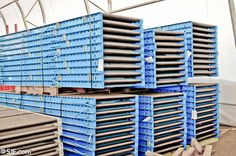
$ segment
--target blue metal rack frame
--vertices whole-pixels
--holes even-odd
[[[24,94],[24,95],[9,93],[0,93],[0,104],[5,106],[18,108],[41,113],[62,118],[63,130],[63,135],[62,139],[64,146],[65,153],[69,156],[78,155],[87,155],[91,156],[100,155],[105,155],[108,153],[130,155],[138,155],[138,119],[139,115],[138,106],[138,96],[132,95],[119,94],[103,95],[99,96],[95,95],[67,96],[37,96]]]
[[[168,41],[163,40],[163,41],[156,40],[156,37],[159,30],[156,28],[149,28],[151,29],[146,29],[144,32],[144,39],[145,59],[146,59],[145,64],[145,87],[147,88],[151,88],[153,89],[161,87],[169,87],[177,85],[185,85],[187,80],[187,55],[186,57],[187,48],[185,42],[185,37],[184,33],[178,32],[172,32],[170,35],[170,32],[166,31],[162,31],[160,32],[161,37],[170,37]],[[173,68],[178,68],[177,72],[172,70],[168,71],[167,69],[171,69],[169,64],[165,65],[162,65],[162,68],[157,65],[157,63],[164,63],[159,60],[156,59],[158,53],[159,55],[158,48],[168,50],[165,52],[160,54],[164,56],[173,56],[173,54],[177,54],[177,55],[182,58],[176,59],[173,59],[179,63],[183,63],[178,65],[174,65]],[[175,80],[181,81],[175,83],[167,82],[163,84],[157,81],[157,77],[163,76],[169,73],[169,74],[173,74],[173,72],[179,74],[181,74],[181,76],[172,78],[167,77],[165,78],[169,81],[177,81]],[[175,44],[177,44],[181,47],[174,47],[174,48],[167,45],[163,47],[159,47],[157,43],[163,43],[168,42]],[[176,40],[171,41],[171,37],[175,37],[181,40],[175,41]],[[165,73],[162,75],[161,71],[158,71],[161,69],[165,69]],[[176,52],[174,53],[171,51],[175,50]],[[183,69],[179,70],[181,68]]]
[[[192,22],[193,21],[190,21],[186,22],[169,25],[159,27],[159,29],[165,30],[176,31],[180,31],[185,32],[186,36],[186,43],[189,57],[188,62],[188,75],[189,77],[200,76],[218,76],[218,53],[217,32],[217,26],[200,23]],[[200,59],[204,59],[204,61],[196,61],[196,58],[202,60]],[[201,67],[201,65],[203,65],[206,67]],[[198,66],[197,66],[193,64],[198,64]]]
[[[140,113],[139,122],[139,155],[144,156],[146,151],[150,150],[149,151],[161,153],[167,153],[172,151],[180,147],[186,147],[186,141],[187,129],[186,125],[187,121],[186,114],[186,106],[185,104],[186,98],[185,94],[181,93],[176,93],[153,93],[139,96],[139,115]]]
[[[4,36],[1,36],[1,68],[0,81],[5,85],[42,86],[43,83],[46,86],[66,87],[89,88],[133,87],[144,86],[145,77],[144,72],[143,25],[142,20],[134,19],[122,22],[135,28],[129,28],[117,29],[124,33],[128,32],[132,34],[130,37],[122,38],[122,40],[129,40],[127,44],[120,41],[113,41],[112,37],[116,36],[120,37],[117,34],[107,35],[106,28],[113,28],[108,23],[108,25],[103,21],[109,20],[116,23],[116,19],[114,20],[108,15],[100,13],[97,13],[77,18],[48,25],[41,27]],[[136,54],[131,57],[136,60],[131,63],[119,63],[114,65],[119,65],[122,67],[112,67],[110,62],[106,62],[107,59],[116,59],[117,62],[117,56],[105,53],[108,47],[110,49],[122,50],[123,46],[132,47],[132,49],[128,51]],[[121,73],[129,67],[128,72],[121,76],[116,74],[115,72]],[[124,58],[130,58],[126,55],[120,54]],[[108,38],[114,42],[107,41]],[[130,73],[134,75],[129,75]]]
[[[170,92],[183,92],[187,94],[186,104],[187,108],[187,142],[189,144],[191,144],[191,138],[195,138],[200,141],[205,140],[211,138],[219,138],[220,134],[219,121],[219,85],[217,84],[191,84],[189,85],[182,86],[171,88],[165,88],[161,90],[157,90],[155,91]]]

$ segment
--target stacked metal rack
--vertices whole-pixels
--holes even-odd
[[[52,155],[63,156],[63,147],[60,142],[61,128],[61,122],[56,118],[34,113],[27,111],[20,110],[6,107],[0,106],[0,126],[1,124],[0,131],[0,147],[1,151],[0,155],[30,155],[34,156],[39,155],[43,155],[47,156]],[[17,121],[15,120],[17,116]]]
[[[187,144],[190,144],[192,138],[196,138],[199,141],[201,141],[219,137],[219,109],[218,105],[219,95],[218,96],[219,89],[217,84],[188,84],[184,85],[174,86],[162,88],[155,91],[160,91],[181,92],[187,94],[186,102],[187,112]],[[217,27],[212,25],[194,22],[185,22],[164,26],[156,28],[165,31],[180,31],[185,33],[185,44],[188,51],[186,56],[188,61],[187,62],[187,66],[188,78],[193,77],[207,77],[218,76],[218,60],[217,37]]]
[[[201,141],[214,138],[218,139],[220,134],[219,125],[219,88],[218,84],[209,84],[205,83],[207,84],[191,84],[184,86],[172,88],[166,89],[168,88],[166,88],[161,91],[179,92],[183,92],[187,94],[186,106],[187,110],[186,112],[187,116],[187,144],[191,144],[191,138],[195,138],[199,141]]]
[[[45,96],[23,95],[11,93],[0,93],[0,101],[1,105],[5,105],[11,107],[15,107],[36,112],[40,112],[49,115],[60,117],[62,120],[63,135],[62,139],[64,146],[65,154],[73,156],[74,155],[87,155],[91,156],[100,155],[106,156],[107,155],[138,155],[138,99],[136,95],[116,94],[111,94],[107,95],[101,94],[76,95],[52,96]]]
[[[160,27],[160,29],[165,30],[178,31],[182,31],[186,33],[186,39],[189,58],[188,59],[188,75],[189,77],[202,76],[218,76],[218,62],[217,57],[218,59],[217,38],[217,27],[213,25],[206,24],[194,22],[185,22],[181,23],[170,25]]]
[[[165,87],[179,85],[185,85],[187,78],[187,61],[186,57],[185,36],[183,32],[165,31],[160,30],[153,28],[155,29],[148,29],[144,31],[145,49],[145,78],[146,88],[150,88]]]
[[[115,15],[110,15],[99,13],[89,15],[77,18],[17,33],[4,36],[1,37],[1,43],[2,47],[1,56],[1,81],[4,85],[29,86],[47,86],[66,87],[89,88],[100,88],[121,87],[144,86],[143,30],[142,27],[142,20],[138,19]]]
[[[196,138],[199,142],[200,141],[211,138],[219,138],[220,133],[219,126],[219,88],[217,84],[191,84],[191,85],[183,88],[183,90],[187,92],[187,108],[188,126],[188,130],[187,143],[190,144],[192,138]]]
[[[186,136],[187,132],[186,125],[187,119],[185,114],[186,110],[185,104],[186,98],[185,93],[166,93],[151,93],[140,95],[139,104],[140,117],[139,118],[139,156],[145,156],[145,151],[151,151],[159,153],[167,153],[177,149],[180,147],[186,147]]]
[[[93,156],[98,155],[106,156],[111,155],[144,155],[147,150],[163,154],[174,150],[180,147],[185,147],[193,137],[200,141],[206,139],[219,136],[218,101],[218,86],[214,84],[187,84],[188,77],[205,76],[218,76],[217,55],[217,31],[215,26],[192,22],[188,22],[148,29],[143,32],[142,20],[123,16],[96,13],[90,15],[68,20],[21,32],[0,37],[0,62],[0,85],[17,85],[16,92],[0,93],[0,105],[23,109],[62,118],[64,151],[68,156],[85,155]],[[60,94],[58,88],[69,89],[70,93]],[[47,86],[49,95],[55,94],[59,96],[51,96],[45,95]],[[124,90],[128,90],[128,94],[122,94]],[[80,94],[71,92],[80,90]],[[136,96],[131,90],[136,90]],[[140,88],[144,88],[141,95]],[[90,95],[87,91],[93,91]],[[107,90],[110,94],[104,94]]]

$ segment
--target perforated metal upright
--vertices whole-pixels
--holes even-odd
[[[148,88],[167,87],[179,85],[185,85],[187,80],[187,60],[185,42],[185,36],[183,32],[175,32],[158,30],[156,28],[144,30],[145,65],[145,87]]]
[[[218,76],[218,54],[217,33],[217,27],[213,25],[201,23],[194,22],[188,21],[190,22],[186,22],[175,24],[165,26],[161,26],[160,29],[165,30],[178,31],[182,31],[186,33],[186,41],[188,52],[189,59],[188,60],[188,76],[190,77],[203,76]]]
[[[24,95],[9,93],[0,93],[0,105],[24,109],[29,111],[38,112],[62,118],[63,135],[62,139],[64,146],[65,154],[69,156],[76,156],[80,155],[96,156],[103,155],[101,156],[120,155],[138,155],[138,119],[139,115],[138,106],[138,97],[134,95],[118,94],[91,94],[67,96],[46,96]]]
[[[2,51],[3,56],[1,63],[3,67],[4,81],[5,85],[28,86],[49,86],[66,87],[89,88],[133,87],[138,86],[144,86],[145,77],[144,72],[143,26],[142,20],[139,19],[115,15],[110,15],[99,13],[93,14],[32,29],[4,36],[1,36],[3,46]]]
[[[180,147],[186,147],[187,123],[186,111],[186,107],[185,103],[186,99],[186,95],[183,93],[177,93],[173,92],[168,93],[162,92],[164,93],[154,93],[144,94],[139,96],[139,113],[140,117],[139,118],[139,156],[145,156],[145,152],[149,150],[149,151],[156,152],[162,154],[174,151]]]

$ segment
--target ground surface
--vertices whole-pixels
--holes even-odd
[[[222,126],[221,127],[221,133],[223,133],[220,138],[218,143],[213,144],[213,151],[216,151],[213,154],[213,156],[236,156],[236,129],[234,127]]]

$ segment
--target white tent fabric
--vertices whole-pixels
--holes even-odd
[[[231,81],[221,80],[220,83],[220,90],[221,94],[220,99],[220,120],[222,124],[233,126],[236,126],[236,82]]]

